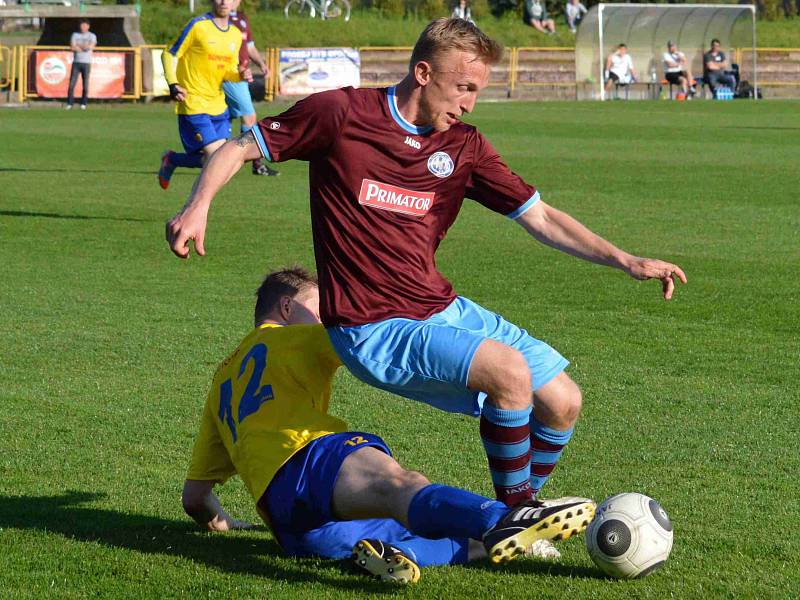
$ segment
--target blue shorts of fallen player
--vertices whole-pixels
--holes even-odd
[[[203,114],[185,115],[178,115],[179,132],[182,144],[187,154],[199,153],[205,146],[219,140],[226,140],[231,137],[231,129],[230,118],[227,108],[223,113],[216,115]]]
[[[548,344],[532,337],[527,332],[474,302],[459,296],[443,310],[425,320],[397,318],[360,326],[328,328],[329,337],[342,362],[356,377],[373,386],[404,397],[420,401],[445,411],[479,416],[486,394],[467,389],[470,366],[479,345],[486,339],[491,339],[515,348],[523,354],[531,371],[533,392],[544,386],[568,366],[568,361]]]
[[[421,567],[443,564],[464,564],[468,558],[468,541],[464,539],[447,539],[431,540],[414,535],[394,519],[369,519],[346,521],[336,520],[332,512],[332,496],[342,463],[352,453],[367,447],[374,447],[391,456],[390,450],[381,438],[372,434],[360,432],[346,432],[324,436],[313,441],[297,453],[277,472],[258,504],[267,514],[272,531],[286,555],[296,557],[317,556],[336,560],[348,558],[357,542],[362,539],[377,539],[400,548]]]
[[[237,82],[223,81],[222,87],[231,118],[237,118],[246,115],[255,114],[255,110],[249,90],[249,84],[245,81]]]

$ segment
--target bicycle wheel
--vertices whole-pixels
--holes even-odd
[[[309,16],[313,18],[315,15],[315,10],[304,0],[288,0],[284,8],[284,13],[286,18],[295,17],[301,17],[306,16],[306,11],[310,11]]]
[[[326,0],[324,18],[334,18],[343,17],[346,22],[350,20],[351,6],[348,0]]]

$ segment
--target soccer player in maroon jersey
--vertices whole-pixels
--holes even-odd
[[[222,85],[231,119],[241,117],[241,133],[245,133],[254,127],[257,121],[256,112],[250,94],[248,82],[234,82],[224,81]],[[240,0],[232,0],[229,18],[230,23],[240,30],[242,35],[242,42],[239,52],[239,68],[244,69],[248,67],[251,61],[258,65],[266,79],[269,75],[269,70],[255,45],[250,26],[249,21],[243,12],[239,10]],[[252,173],[256,175],[277,176],[279,172],[267,166],[261,157],[252,162]]]
[[[423,31],[412,53],[408,76],[390,89],[342,89],[311,95],[279,116],[265,118],[248,134],[226,143],[207,164],[182,211],[167,223],[166,237],[174,254],[188,258],[190,239],[202,256],[209,205],[218,191],[245,161],[262,156],[272,161],[308,160],[312,225],[321,296],[321,316],[339,356],[350,371],[367,383],[448,411],[477,415],[497,497],[509,505],[540,502],[534,496],[549,476],[571,435],[583,401],[579,388],[564,371],[568,362],[550,346],[456,293],[436,268],[433,255],[467,197],[517,222],[538,241],[582,259],[622,270],[636,279],[660,279],[665,300],[672,298],[676,279],[687,282],[682,269],[668,262],[631,255],[595,234],[567,214],[544,203],[536,189],[511,171],[477,129],[460,121],[460,116],[473,110],[480,90],[488,84],[490,67],[501,58],[502,48],[470,23],[457,19],[438,19]]]

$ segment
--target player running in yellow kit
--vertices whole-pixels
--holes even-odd
[[[290,556],[319,556],[338,560],[353,555],[357,567],[385,580],[408,583],[419,579],[419,566],[463,563],[487,555],[496,563],[519,557],[540,540],[565,539],[583,530],[594,515],[594,503],[585,499],[511,509],[499,502],[460,489],[430,483],[422,474],[401,468],[382,439],[370,433],[350,431],[345,422],[327,414],[333,376],[341,363],[319,319],[319,294],[316,279],[298,268],[270,273],[257,292],[255,327],[217,369],[208,397],[183,492],[184,510],[200,524],[215,532],[250,526],[231,518],[222,508],[212,488],[238,472],[255,501],[260,515],[269,524],[281,548]]]
[[[176,109],[181,140],[186,153],[180,153],[169,150],[163,154],[158,176],[161,187],[166,190],[176,167],[200,168],[210,155],[231,136],[230,119],[222,87],[223,81],[252,81],[252,74],[246,65],[239,66],[239,52],[242,41],[241,32],[228,21],[233,0],[211,0],[212,11],[189,21],[176,40],[162,55],[165,76],[170,89],[170,96],[177,101]]]

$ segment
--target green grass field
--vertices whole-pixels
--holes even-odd
[[[163,240],[164,221],[182,205],[195,174],[179,171],[167,193],[159,189],[154,175],[162,149],[179,144],[174,116],[166,105],[92,107],[84,113],[45,108],[0,111],[0,546],[1,598],[114,597],[364,598],[371,595],[422,598],[797,598],[800,594],[798,411],[800,287],[796,271],[800,262],[797,158],[800,147],[797,102],[500,103],[479,105],[472,117],[516,170],[539,187],[544,197],[628,250],[678,262],[690,277],[671,303],[663,302],[657,282],[639,282],[538,245],[512,223],[469,202],[438,253],[438,265],[462,293],[546,339],[574,362],[569,371],[585,392],[585,407],[576,434],[546,490],[547,495],[582,494],[600,499],[619,491],[641,491],[661,500],[675,526],[675,547],[666,568],[641,581],[609,581],[592,565],[580,538],[564,542],[559,564],[520,560],[500,569],[487,564],[426,570],[418,587],[398,590],[344,573],[331,562],[283,559],[267,531],[212,535],[197,531],[181,511],[179,495],[195,429],[214,367],[249,329],[253,291],[266,269],[297,261],[312,265],[305,163],[281,164],[282,177],[262,179],[243,171],[223,190],[212,210],[204,258],[174,259]],[[332,411],[357,427],[383,435],[401,462],[438,481],[492,493],[475,420],[446,414],[368,388],[343,371],[338,379]],[[237,479],[219,490],[223,503],[238,517],[256,520],[255,509]]]

